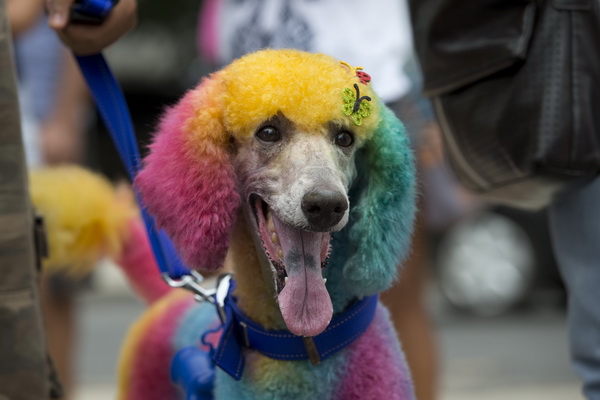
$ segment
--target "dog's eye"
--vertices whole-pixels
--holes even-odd
[[[345,131],[344,131],[337,133],[334,140],[335,144],[341,147],[350,147],[354,143],[354,139],[351,133]]]
[[[262,128],[256,133],[256,137],[262,141],[267,142],[276,142],[280,140],[281,140],[281,134],[277,128],[271,126],[267,126]]]

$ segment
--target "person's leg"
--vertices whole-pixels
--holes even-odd
[[[74,352],[77,346],[75,294],[74,282],[62,283],[58,278],[42,274],[41,289],[42,308],[46,323],[46,334],[50,353],[63,389],[61,400],[67,400],[73,397],[72,393],[75,386]]]
[[[381,294],[381,300],[390,311],[392,321],[401,341],[414,382],[416,398],[420,400],[436,400],[438,390],[438,351],[435,331],[426,302],[426,288],[429,271],[428,227],[425,218],[425,204],[427,200],[420,196],[412,240],[411,251],[401,267],[399,280],[392,288]],[[418,173],[418,182],[421,182],[423,170],[423,143],[431,122],[417,105],[419,100],[414,93],[388,105],[406,126],[415,154]]]
[[[435,330],[427,308],[425,291],[429,269],[429,265],[427,246],[428,238],[425,230],[423,218],[424,213],[419,211],[416,218],[411,254],[402,267],[399,281],[390,289],[381,295],[381,300],[390,310],[392,321],[401,341],[413,379],[417,400],[433,400],[437,398],[438,384],[438,356],[437,341],[435,337]]]
[[[0,398],[32,400],[48,399],[50,395],[48,376],[46,345],[39,303],[38,281],[36,277],[35,256],[33,233],[33,216],[28,195],[26,167],[21,135],[17,94],[13,69],[10,34],[7,19],[5,0],[0,0],[0,75],[0,277],[0,381]]]
[[[571,356],[575,370],[583,380],[583,390],[588,400],[600,400],[600,179],[597,180],[549,208],[550,228],[555,253],[568,293],[568,326]]]

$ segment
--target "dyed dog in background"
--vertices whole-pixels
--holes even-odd
[[[87,277],[102,259],[110,259],[122,268],[136,292],[148,302],[152,302],[166,295],[171,290],[164,283],[157,270],[150,245],[131,189],[126,184],[114,185],[104,176],[75,165],[62,165],[32,170],[29,174],[30,191],[32,202],[37,213],[43,217],[46,236],[46,253],[41,258],[44,274],[49,275],[57,274],[69,276],[73,281]]]
[[[156,216],[157,224],[169,234],[187,266],[202,271],[215,271],[225,264],[235,272],[237,305],[251,320],[268,330],[287,330],[298,336],[313,337],[324,331],[332,319],[357,300],[389,288],[397,275],[397,268],[408,250],[415,208],[413,160],[403,126],[372,92],[367,73],[326,56],[290,50],[266,50],[246,56],[206,79],[165,114],[135,184],[148,210]],[[245,369],[239,382],[218,368],[214,393],[215,399],[414,399],[412,385],[404,357],[386,310],[379,304],[372,322],[362,335],[331,357],[314,366],[310,361],[278,361],[251,349],[244,349]],[[126,342],[120,368],[120,399],[175,399],[181,396],[169,379],[169,365],[176,351],[185,346],[201,346],[201,334],[221,324],[211,303],[197,304],[189,293],[174,290],[153,303],[146,315],[133,327]],[[219,334],[207,337],[214,344]]]

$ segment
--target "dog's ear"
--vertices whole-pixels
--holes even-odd
[[[236,178],[228,150],[228,138],[222,123],[222,112],[219,106],[220,90],[220,81],[217,76],[205,80],[195,89],[189,92],[173,107],[167,110],[162,119],[141,171],[136,178],[135,185],[140,194],[143,204],[155,218],[159,228],[163,228],[172,239],[185,264],[190,268],[208,271],[221,267],[229,244],[230,232],[235,221],[240,199],[236,189]]]
[[[396,277],[399,264],[403,261],[409,250],[415,212],[415,168],[409,141],[403,125],[389,108],[381,105],[382,118],[376,131],[366,143],[361,154],[357,154],[357,168],[359,175],[352,191],[356,202],[352,210],[348,235],[348,258],[344,266],[343,274],[346,281],[357,295],[369,295],[387,289]]]

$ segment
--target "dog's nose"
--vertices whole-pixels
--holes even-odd
[[[303,197],[301,206],[304,214],[308,221],[314,229],[324,231],[331,228],[341,221],[344,216],[345,212],[348,208],[348,203],[345,195],[337,191],[325,190],[307,192]]]

